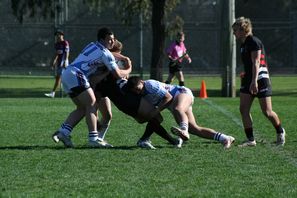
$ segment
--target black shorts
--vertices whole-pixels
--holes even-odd
[[[107,78],[96,85],[95,92],[100,92],[100,94],[104,97],[108,97],[118,109],[128,115],[133,116],[131,117],[136,117],[138,113],[138,111],[140,104],[142,98],[141,95],[135,94],[128,92],[124,92],[120,89],[115,80],[111,78]]]
[[[74,87],[70,89],[72,91],[69,93],[68,94],[70,98],[74,98],[76,97],[86,90],[90,88],[90,86],[77,86],[79,87]]]
[[[272,96],[272,90],[271,83],[269,78],[263,78],[259,80],[258,81],[258,91],[257,95],[253,95],[254,96],[259,98],[263,98]],[[240,92],[243,93],[252,95],[250,92],[249,90],[251,82],[252,81],[249,81],[244,78],[243,78],[241,82],[241,85]]]
[[[172,61],[170,61],[168,66],[169,68],[169,73],[174,74],[174,73],[179,72],[182,70],[182,64],[178,62],[177,63]]]

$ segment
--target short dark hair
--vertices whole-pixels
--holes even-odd
[[[132,89],[136,87],[141,80],[142,79],[138,76],[133,76],[129,77],[126,85],[126,89],[131,91]]]
[[[100,41],[101,39],[105,39],[107,35],[112,35],[114,34],[111,29],[107,28],[108,27],[104,27],[99,29],[98,28],[97,36],[97,40]]]
[[[55,32],[55,36],[59,34],[60,35],[64,35],[64,33],[61,29],[57,29]]]

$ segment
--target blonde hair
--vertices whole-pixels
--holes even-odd
[[[115,39],[113,47],[110,51],[112,52],[116,52],[120,53],[122,50],[123,49],[123,45],[119,40]]]
[[[246,18],[242,16],[242,17],[237,18],[234,23],[233,22],[232,28],[238,28],[246,33],[246,35],[248,35],[252,34],[252,24],[250,19],[248,18]]]

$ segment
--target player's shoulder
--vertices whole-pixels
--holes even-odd
[[[262,43],[261,40],[257,37],[253,35],[249,36],[248,36],[246,40],[247,40],[248,43],[257,43],[261,44]]]

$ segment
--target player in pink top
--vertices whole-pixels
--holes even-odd
[[[183,58],[186,58],[188,62],[189,63],[193,62],[192,61],[190,57],[187,53],[187,50],[184,44],[185,36],[186,35],[182,32],[179,32],[178,31],[176,40],[170,45],[166,52],[170,61],[169,64],[169,74],[167,79],[165,82],[166,84],[170,84],[175,75],[177,77],[180,86],[184,86],[184,78],[182,70],[182,64]]]

